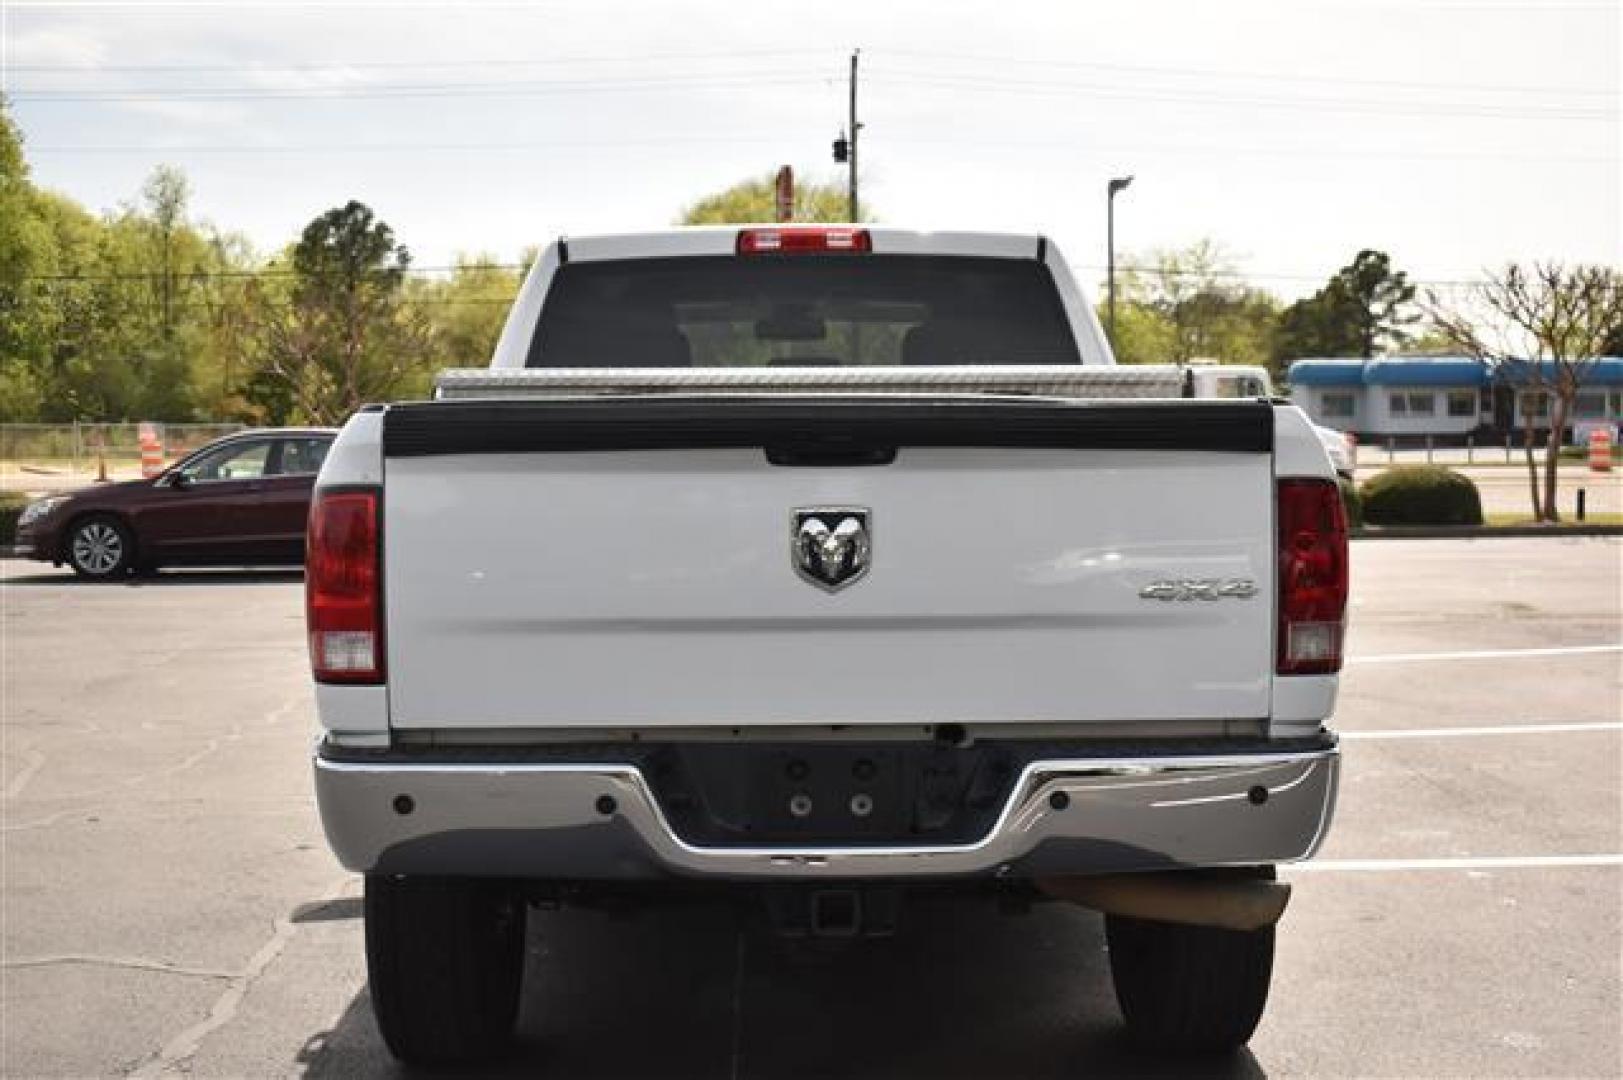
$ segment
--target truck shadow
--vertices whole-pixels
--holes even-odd
[[[930,900],[910,904],[896,938],[826,951],[784,942],[754,924],[741,925],[728,908],[688,908],[647,913],[627,921],[576,911],[532,914],[529,966],[517,1045],[507,1057],[476,1074],[494,1077],[548,1075],[562,1078],[871,1077],[1262,1077],[1266,1075],[1248,1050],[1218,1059],[1178,1060],[1143,1054],[1124,1039],[1111,988],[1100,917],[1062,905],[1044,905],[1021,917],[1000,916],[989,904]],[[364,989],[331,1030],[311,1038],[298,1062],[310,1078],[407,1075],[380,1043]]]

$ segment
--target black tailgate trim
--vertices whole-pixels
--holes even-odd
[[[1212,451],[1268,453],[1273,447],[1273,408],[1263,401],[1095,402],[1045,401],[879,400],[868,398],[776,399],[684,396],[663,398],[428,402],[390,406],[385,416],[383,443],[386,457],[405,457],[486,453],[758,448],[770,450],[850,450],[893,447],[938,447]]]

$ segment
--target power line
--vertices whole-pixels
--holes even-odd
[[[889,73],[881,72],[869,77],[880,84],[903,89],[924,89],[1044,96],[1077,96],[1152,101],[1218,107],[1235,106],[1297,110],[1366,112],[1384,115],[1453,116],[1493,119],[1578,120],[1615,121],[1619,115],[1615,110],[1592,108],[1578,110],[1554,107],[1516,107],[1486,103],[1444,102],[1427,104],[1390,101],[1319,98],[1288,98],[1246,97],[1217,93],[1132,90],[1113,86],[1033,80],[999,79],[904,71]]]
[[[1170,67],[1100,62],[989,55],[899,48],[884,50],[884,54],[991,64],[1008,64],[1024,71],[1034,67],[1143,73],[1178,78],[1222,78],[1240,80],[1363,86],[1374,88],[1411,89],[1429,92],[1460,90],[1512,94],[1569,94],[1616,99],[1616,90],[1584,87],[1540,87],[1521,84],[1485,83],[1446,83],[1276,72],[1262,72],[1187,66]]]
[[[506,140],[497,142],[292,143],[256,144],[28,144],[28,153],[75,155],[124,154],[159,156],[170,154],[241,154],[504,153],[554,149],[629,149],[655,146],[730,145],[785,145],[793,137],[779,132],[724,135],[705,133],[607,139]],[[1021,139],[973,139],[976,146],[1022,150],[1063,149],[1097,152],[1191,155],[1209,159],[1227,156],[1265,156],[1408,160],[1498,160],[1542,164],[1554,162],[1618,165],[1623,157],[1590,154],[1548,153],[1532,150],[1402,150],[1389,147],[1306,147],[1296,144],[1273,147],[1241,144],[1148,144],[1100,143],[1079,135],[1073,138]],[[947,137],[897,135],[886,139],[889,144],[963,148],[964,135]]]
[[[1415,161],[1436,160],[1498,160],[1534,163],[1562,162],[1619,165],[1623,159],[1614,155],[1547,153],[1531,150],[1403,150],[1386,147],[1305,147],[1295,143],[1274,147],[1240,144],[1128,144],[1100,143],[1078,136],[1070,139],[1007,140],[974,138],[975,146],[1029,150],[1063,148],[1098,152],[1191,155],[1209,160],[1226,156],[1269,156],[1321,158],[1390,159]],[[964,140],[905,136],[887,137],[887,143],[962,146]]]
[[[337,73],[352,70],[402,70],[524,68],[605,63],[637,63],[685,60],[733,60],[749,58],[797,56],[836,56],[836,49],[804,48],[548,57],[387,60],[341,60],[280,64],[10,64],[9,71],[77,74],[186,72],[207,73],[263,74],[276,72]],[[1536,86],[1527,84],[1442,82],[1376,79],[1367,77],[1241,70],[1179,65],[1175,67],[903,48],[870,49],[870,55],[907,57],[1009,66],[1028,72],[1032,67],[1145,74],[1182,79],[1201,78],[1418,90],[1424,92],[1462,90],[1515,95],[1535,94],[1616,97],[1615,89],[1574,86]]]
[[[765,72],[689,73],[596,80],[487,81],[338,85],[295,87],[133,87],[102,89],[22,89],[10,95],[17,101],[37,104],[158,101],[250,101],[390,99],[427,97],[449,99],[667,91],[700,91],[823,83],[833,76],[819,69],[775,70]],[[1129,87],[1069,81],[902,69],[881,70],[871,77],[882,84],[908,90],[968,91],[1043,96],[1082,96],[1209,106],[1364,112],[1382,115],[1452,116],[1489,119],[1616,120],[1617,110],[1597,107],[1457,101],[1433,102],[1322,97],[1275,97],[1207,91]]]
[[[1117,272],[1159,276],[1231,279],[1235,280],[1328,281],[1333,274],[1291,273],[1222,268],[1183,268],[1136,264],[1119,264]],[[28,275],[14,280],[26,283],[88,283],[122,281],[163,281],[167,276],[157,270],[91,274]],[[291,278],[303,276],[296,270],[280,268],[198,271],[166,275],[177,282],[193,282],[203,280],[241,280]],[[450,273],[509,272],[528,270],[530,263],[499,262],[408,267],[397,272],[407,277],[425,277],[429,275]],[[1484,278],[1427,279],[1407,278],[1408,284],[1440,287],[1469,287],[1486,283]],[[1070,265],[1077,270],[1104,271],[1105,265],[1075,262]],[[392,268],[363,272],[379,276],[396,274]],[[511,298],[488,301],[511,303]]]
[[[152,101],[238,101],[382,99],[434,97],[446,99],[632,92],[733,89],[772,86],[819,84],[831,76],[822,71],[808,70],[718,74],[712,73],[628,78],[621,80],[573,80],[395,84],[270,88],[235,87],[169,88],[145,87],[96,90],[19,90],[10,95],[15,101],[35,104]]]
[[[106,72],[197,72],[220,73],[303,72],[340,72],[352,69],[379,70],[536,67],[571,64],[660,62],[670,60],[708,60],[791,56],[836,55],[834,49],[792,49],[731,50],[718,52],[623,54],[611,56],[568,56],[447,60],[442,58],[429,58],[414,60],[370,60],[275,64],[242,63],[221,65],[177,64],[138,65],[16,64],[8,65],[11,71],[98,74]]]
[[[488,152],[564,148],[631,148],[662,145],[689,146],[696,144],[783,144],[793,139],[781,132],[774,134],[724,136],[709,134],[641,137],[609,140],[595,139],[565,139],[534,141],[509,141],[486,143],[325,143],[279,144],[71,145],[27,145],[28,153],[94,154],[121,153],[156,155],[175,153],[297,153]]]
[[[87,282],[163,280],[167,278],[175,281],[281,278],[340,276],[339,271],[327,276],[319,273],[307,275],[293,269],[275,268],[262,268],[247,270],[215,270],[182,272],[166,275],[162,272],[148,271],[75,274],[27,275],[12,280],[27,282]],[[490,271],[514,271],[528,269],[528,263],[478,263],[472,264],[427,266],[365,270],[361,274],[382,277],[398,274],[409,278],[448,273],[474,273]]]

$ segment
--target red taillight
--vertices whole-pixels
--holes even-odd
[[[872,240],[868,229],[829,227],[795,227],[791,228],[756,228],[740,230],[736,247],[737,254],[867,253],[872,251]]]
[[[1342,664],[1345,607],[1348,593],[1348,542],[1345,512],[1340,493],[1334,482],[1319,480],[1282,480],[1277,487],[1278,555],[1278,639],[1277,672],[1282,675],[1325,674],[1337,672]]]
[[[377,493],[372,491],[342,491],[316,494],[308,521],[306,570],[307,624],[313,674],[319,682],[380,683],[383,679],[382,630],[380,618],[380,555]]]

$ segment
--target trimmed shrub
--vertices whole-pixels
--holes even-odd
[[[1479,494],[1473,482],[1462,474],[1441,466],[1415,465],[1389,468],[1363,484],[1360,491],[1364,519],[1369,525],[1392,526],[1417,525],[1481,525],[1483,521]]]
[[[1363,502],[1353,482],[1345,478],[1338,478],[1338,485],[1340,490],[1349,528],[1361,528],[1364,524]]]

